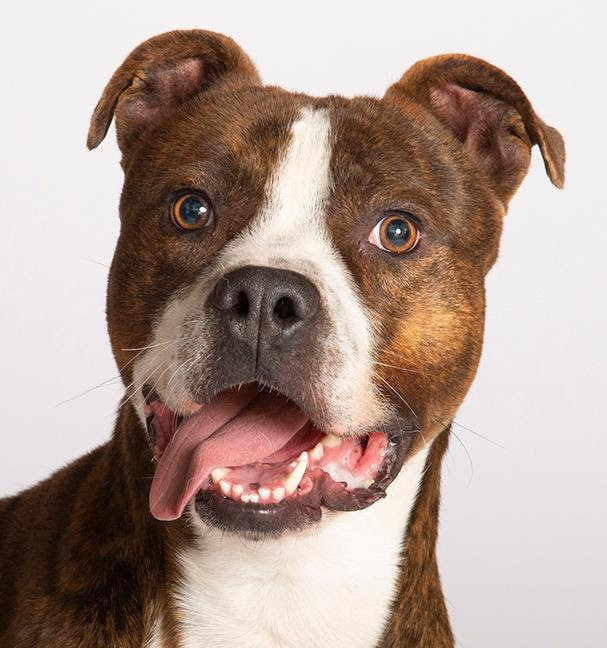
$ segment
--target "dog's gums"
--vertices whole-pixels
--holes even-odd
[[[265,391],[255,383],[242,388],[226,390],[185,418],[174,413],[153,389],[146,388],[145,411],[150,441],[158,465],[150,493],[150,509],[157,519],[168,520],[180,517],[187,503],[196,495],[197,507],[226,510],[233,504],[239,517],[245,516],[276,519],[280,509],[287,510],[300,527],[304,519],[317,520],[321,515],[321,505],[333,510],[350,511],[366,508],[385,495],[385,489],[400,469],[405,453],[405,435],[390,437],[387,433],[378,431],[359,437],[341,437],[320,431],[297,406],[280,394]]]

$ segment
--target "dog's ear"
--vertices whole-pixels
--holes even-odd
[[[157,123],[188,99],[225,79],[256,85],[261,82],[253,64],[240,47],[230,38],[213,32],[198,30],[168,32],[147,40],[133,50],[114,74],[105,88],[92,116],[87,142],[88,149],[96,148],[105,137],[113,117],[115,117],[118,142],[123,154],[135,138],[150,125]]]
[[[535,113],[529,101],[517,83],[501,70],[480,59],[459,53],[428,58],[413,65],[386,93],[384,99],[398,105],[413,100],[428,110],[447,127],[488,175],[499,197],[506,203],[515,191],[527,172],[532,145],[538,144],[544,160],[546,171],[554,185],[562,189],[564,182],[565,149],[563,139],[557,130],[545,124]]]

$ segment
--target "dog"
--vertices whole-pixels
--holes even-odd
[[[528,170],[532,146],[538,145],[552,184],[563,187],[565,151],[561,135],[538,117],[519,85],[498,68],[465,54],[443,55],[416,62],[381,98],[310,97],[263,85],[251,60],[232,39],[209,31],[166,32],[139,45],[112,76],[93,114],[87,147],[98,147],[114,119],[125,179],[120,204],[121,229],[109,276],[107,318],[112,347],[126,389],[111,440],[32,488],[0,502],[0,645],[4,648],[156,648],[447,647],[455,645],[435,563],[441,460],[447,448],[450,424],[473,379],[481,351],[485,312],[484,278],[495,261],[506,206]]]

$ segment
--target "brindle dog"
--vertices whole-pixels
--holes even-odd
[[[87,146],[97,148],[114,118],[125,178],[120,206],[121,230],[109,277],[107,316],[112,348],[127,390],[111,440],[32,488],[0,502],[0,645],[4,648],[42,647],[277,646],[445,647],[454,645],[435,560],[441,461],[448,443],[449,425],[475,374],[482,345],[485,306],[484,279],[496,258],[507,204],[528,170],[532,147],[538,144],[552,183],[563,186],[565,153],[561,135],[538,117],[520,87],[504,72],[481,60],[461,54],[432,57],[416,64],[380,98],[311,97],[263,85],[251,61],[230,38],[206,31],[178,31],[155,37],[136,48],[113,75],[94,111]],[[201,432],[221,400],[239,398],[252,392],[226,419],[244,421],[237,434],[229,422]],[[287,441],[296,449],[297,487],[275,471]],[[359,480],[351,456],[378,460]],[[265,428],[273,452],[262,453],[256,433]],[[257,471],[256,476],[245,493],[235,478]],[[215,604],[229,590],[228,607]],[[298,433],[284,428],[296,418]]]

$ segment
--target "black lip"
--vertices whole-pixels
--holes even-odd
[[[153,386],[149,385],[150,384],[145,384],[142,389],[142,393],[147,404],[161,399],[158,393]]]
[[[154,452],[156,436],[156,432],[153,423],[153,415],[147,417],[145,422],[146,426],[146,438],[151,451]],[[145,384],[142,389],[142,393],[146,404],[149,404],[160,399],[160,397],[154,388],[150,384]]]

